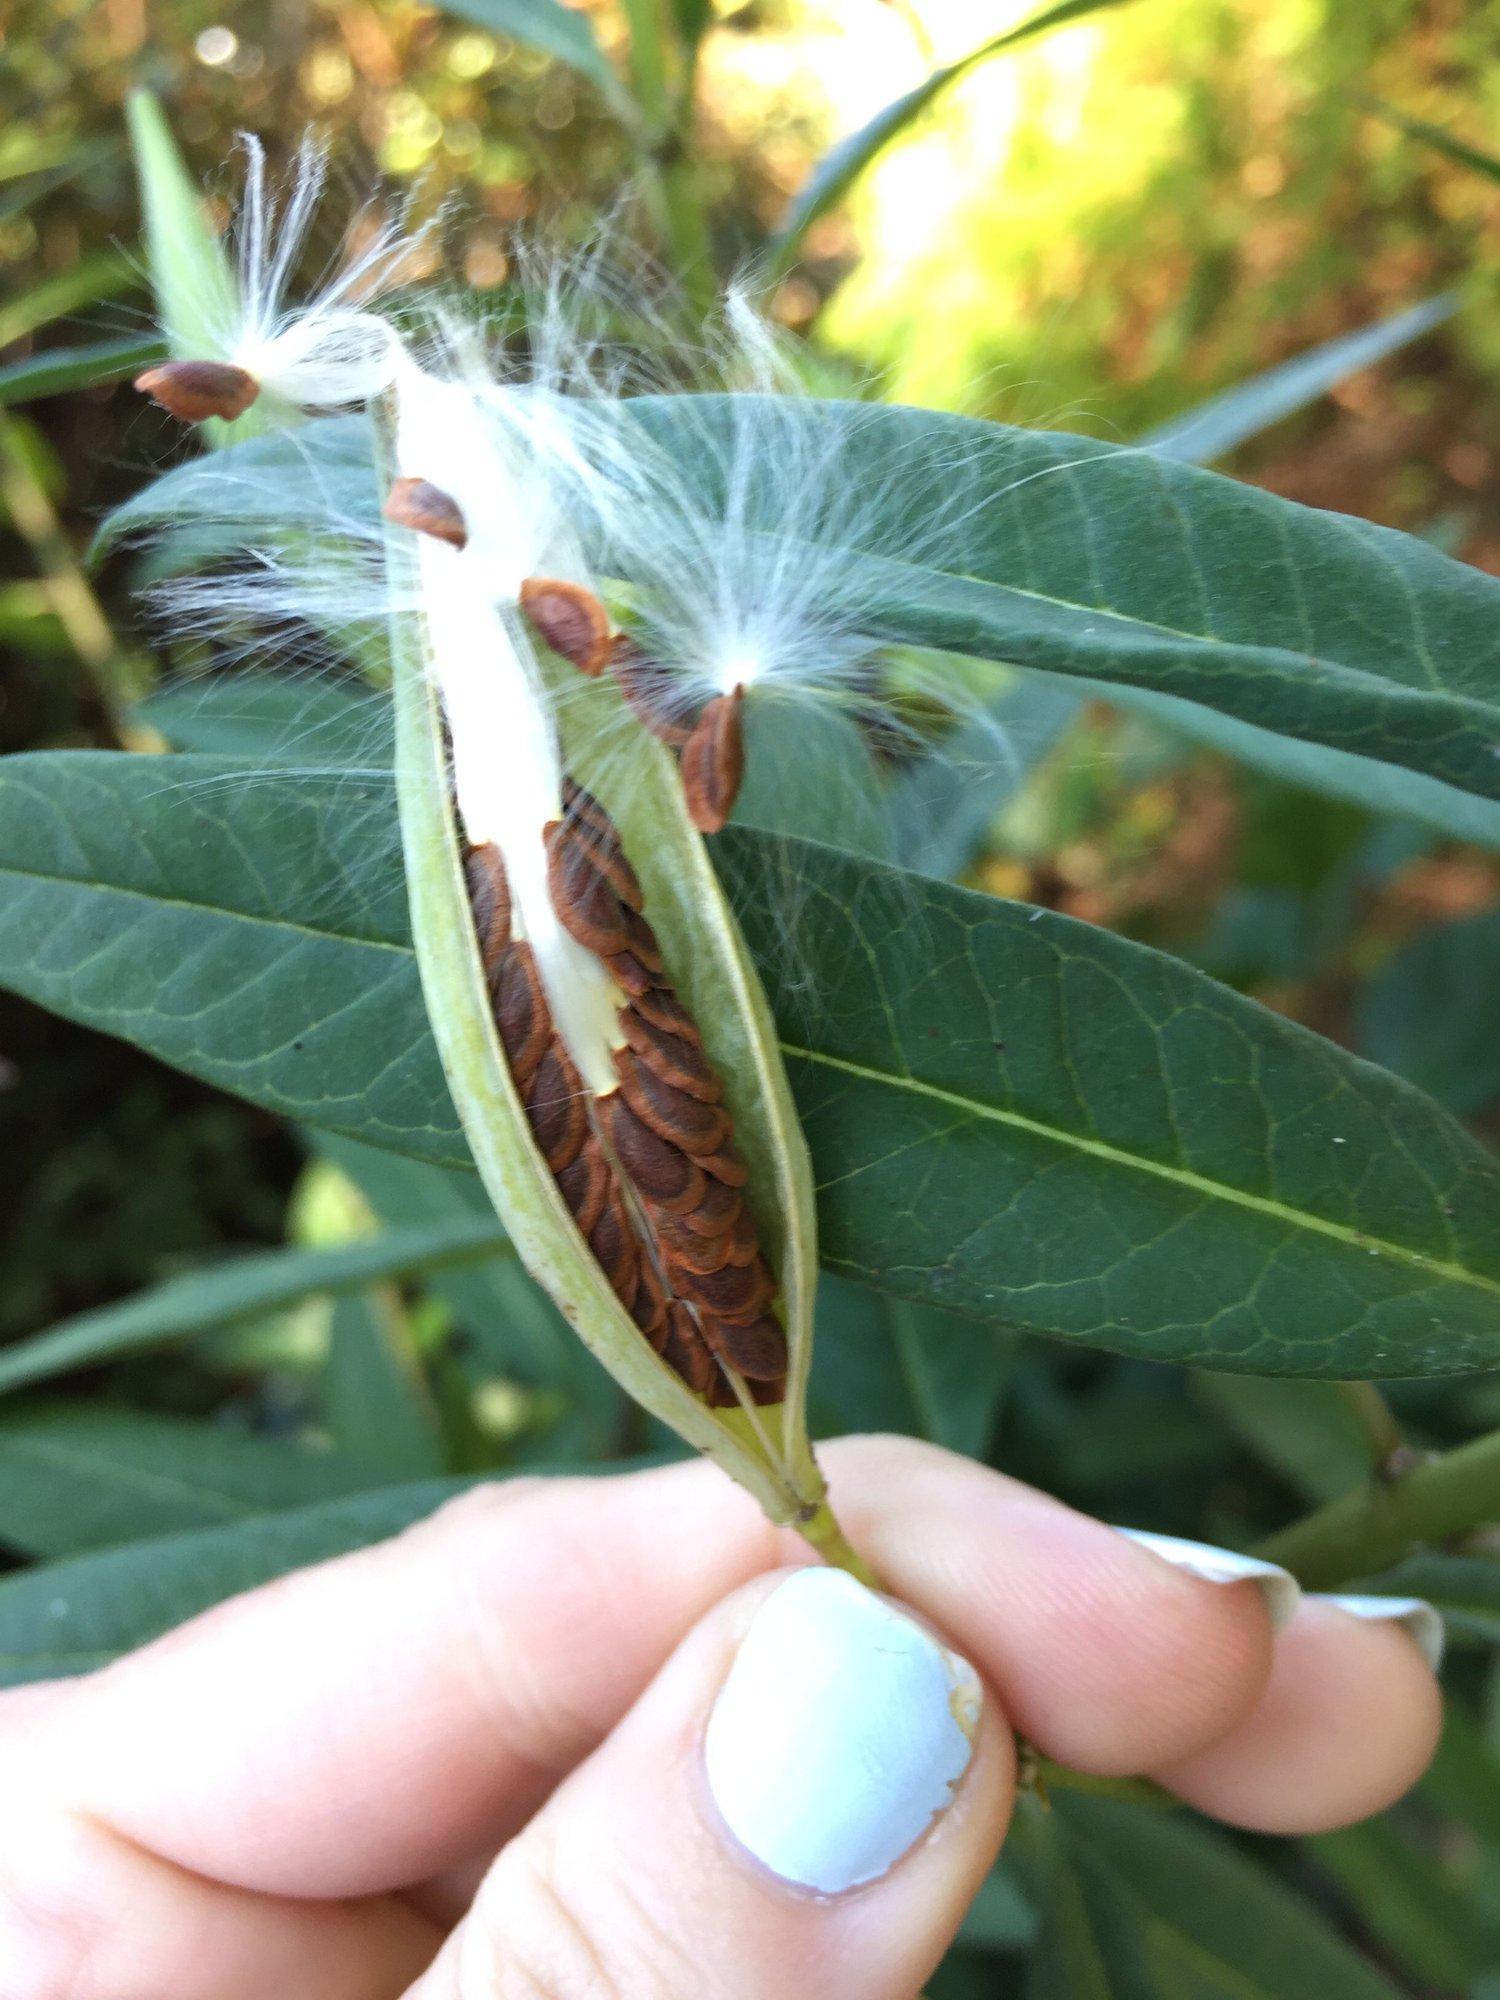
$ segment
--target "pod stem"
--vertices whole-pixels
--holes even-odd
[[[830,1565],[844,1570],[868,1587],[877,1590],[881,1588],[875,1573],[853,1549],[825,1497],[807,1509],[793,1524],[799,1533]]]

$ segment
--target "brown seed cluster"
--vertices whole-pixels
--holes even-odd
[[[619,1019],[625,1042],[615,1055],[619,1087],[591,1103],[552,1025],[531,947],[512,938],[509,895],[498,853],[491,845],[469,849],[466,866],[469,894],[498,1029],[539,1148],[608,1281],[656,1351],[710,1405],[729,1406],[737,1399],[720,1363],[736,1371],[759,1403],[783,1400],[787,1359],[785,1335],[772,1307],[777,1288],[741,1191],[749,1176],[734,1148],[732,1118],[722,1105],[723,1090],[691,1018],[675,993],[644,910],[642,892],[609,817],[591,793],[569,784],[563,816],[546,830],[549,889],[563,927],[608,965],[627,997]]]
[[[700,832],[717,833],[726,824],[744,775],[743,687],[709,701],[694,718],[686,710],[679,681],[624,633],[610,638],[607,615],[598,598],[578,585],[530,578],[521,586],[520,601],[535,629],[549,647],[591,679],[609,668],[632,712],[659,740],[680,753],[684,791],[692,821]]]

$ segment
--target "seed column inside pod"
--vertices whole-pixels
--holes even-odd
[[[617,829],[599,800],[572,780],[564,780],[564,814],[546,828],[548,887],[558,919],[573,938],[600,957],[622,988],[616,1091],[600,1090],[593,1101],[594,1128],[623,1187],[640,1254],[633,1272],[619,1251],[618,1213],[583,1162],[570,1167],[560,1184],[576,1215],[586,1199],[602,1268],[664,1359],[712,1404],[738,1402],[731,1370],[749,1397],[767,1404],[783,1400],[787,1360],[785,1334],[772,1308],[777,1282],[759,1249],[753,1216],[739,1193],[749,1176],[733,1145],[733,1123],[699,1033],[675,991]],[[523,605],[550,648],[590,677],[601,670],[600,632],[607,629],[601,605],[595,617],[574,587],[534,578],[522,590]],[[704,733],[723,799],[726,758],[737,783],[738,695],[705,711]],[[622,650],[618,639],[608,653],[617,673]]]

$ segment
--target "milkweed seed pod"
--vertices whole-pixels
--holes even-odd
[[[746,771],[745,713],[789,668],[791,641],[767,622],[786,579],[759,580],[732,506],[714,509],[702,532],[707,583],[654,548],[651,524],[675,508],[692,543],[700,498],[626,425],[588,356],[550,364],[556,327],[537,329],[532,376],[499,374],[478,336],[438,314],[418,334],[361,301],[402,247],[394,233],[302,308],[287,304],[288,283],[324,175],[320,155],[305,147],[293,193],[279,203],[267,193],[258,145],[248,140],[249,182],[240,235],[240,300],[215,354],[181,356],[142,377],[140,387],[190,423],[256,408],[262,424],[282,424],[308,475],[281,493],[291,534],[253,542],[228,600],[334,635],[385,619],[391,644],[398,800],[415,946],[429,1017],[474,1161],[524,1264],[629,1393],[754,1491],[768,1512],[849,1561],[824,1499],[803,1415],[816,1261],[811,1172],[767,1003],[700,836],[726,825]],[[366,452],[355,480],[326,479],[312,415],[365,408],[368,434],[341,417],[340,450]],[[848,619],[815,623],[803,654],[841,662],[856,650]],[[600,585],[615,555],[641,586],[626,603]],[[227,476],[218,490],[231,515],[248,490]]]

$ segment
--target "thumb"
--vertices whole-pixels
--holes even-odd
[[[472,1909],[409,2000],[762,2000],[912,2000],[948,1946],[1003,1837],[1014,1790],[1011,1734],[971,1670],[903,1610],[837,1571],[811,1568],[764,1576],[721,1604],[691,1633],[625,1719],[493,1864]]]

